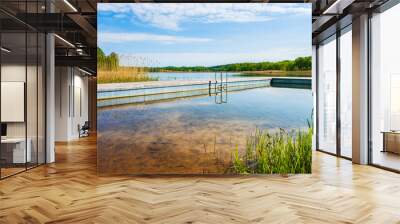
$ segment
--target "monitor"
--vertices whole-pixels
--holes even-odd
[[[1,123],[1,136],[7,136],[7,124],[5,123]]]

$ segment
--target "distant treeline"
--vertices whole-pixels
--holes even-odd
[[[306,57],[299,57],[294,60],[287,60],[275,62],[242,63],[238,63],[222,65],[206,67],[207,66],[198,66],[188,67],[184,66],[180,67],[173,66],[161,67],[144,67],[142,68],[150,72],[163,72],[167,71],[188,72],[211,72],[224,71],[231,72],[254,71],[266,71],[270,70],[293,71],[304,71],[311,70],[311,57],[310,56]],[[120,67],[119,62],[119,55],[113,52],[107,56],[101,48],[97,48],[97,62],[99,70],[116,70]]]
[[[210,72],[225,71],[230,72],[253,71],[280,70],[285,71],[302,71],[311,70],[311,56],[306,57],[299,57],[294,60],[287,60],[275,62],[269,62],[247,63],[238,63],[222,65],[207,67],[203,66],[185,67],[187,66],[179,67],[172,66],[164,67],[154,67],[149,69],[149,71],[154,72],[172,71],[185,72]]]
[[[99,70],[105,70],[109,71],[116,70],[119,68],[119,58],[117,54],[113,52],[110,55],[106,56],[102,49],[98,47],[97,50],[97,65]]]

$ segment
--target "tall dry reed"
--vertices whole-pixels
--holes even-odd
[[[155,81],[159,80],[156,78],[152,78],[148,75],[147,70],[146,68],[140,67],[118,67],[117,69],[111,70],[99,70],[97,76],[98,83],[112,83],[133,82],[154,81]]]

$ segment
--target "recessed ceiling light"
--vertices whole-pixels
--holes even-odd
[[[12,51],[4,47],[1,47],[1,49],[0,47],[1,51],[3,51],[7,53],[10,53]]]
[[[78,11],[68,0],[64,0],[64,3],[68,5],[74,12],[78,12]]]
[[[90,76],[93,75],[91,73],[82,69],[78,67],[78,71],[79,70],[84,73]]]
[[[332,4],[322,13],[323,15],[332,14],[342,14],[344,9],[353,3],[356,0],[337,0]]]
[[[58,38],[58,39],[62,41],[73,48],[75,48],[75,45],[74,45],[70,42],[60,36],[56,34],[53,35]]]

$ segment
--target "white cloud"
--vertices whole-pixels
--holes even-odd
[[[141,21],[163,29],[175,30],[179,30],[181,23],[191,21],[206,23],[235,22],[238,23],[267,21],[272,19],[277,15],[284,15],[286,16],[302,14],[309,14],[311,10],[309,5],[299,4],[277,4],[257,3],[239,4],[229,3],[217,4],[213,3],[191,4],[179,4],[143,3],[137,4],[123,3],[102,3],[98,5],[98,10],[104,12],[108,12],[128,14],[134,16]]]
[[[284,60],[293,59],[297,57],[311,55],[311,48],[284,49],[281,48],[275,49],[257,52],[239,53],[194,53],[190,52],[176,53],[146,53],[124,54],[120,54],[121,64],[132,66],[210,66],[234,63],[247,62],[277,61]]]
[[[213,40],[209,38],[188,37],[184,36],[164,35],[153,34],[143,33],[118,33],[100,32],[98,35],[98,39],[103,43],[114,43],[129,42],[146,41],[159,42],[168,44],[177,43],[195,43],[208,42]]]

